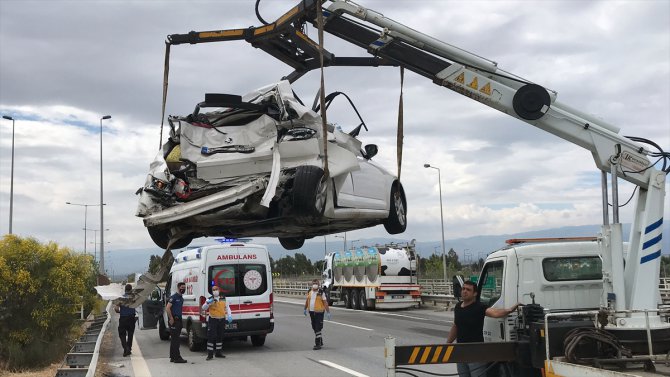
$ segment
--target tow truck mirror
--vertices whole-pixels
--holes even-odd
[[[365,158],[369,160],[370,159],[375,156],[378,152],[378,148],[377,145],[373,144],[369,144],[364,147],[365,151]]]

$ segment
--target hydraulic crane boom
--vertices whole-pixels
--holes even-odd
[[[649,151],[631,139],[621,136],[618,128],[592,116],[557,101],[557,93],[498,68],[497,63],[433,38],[350,1],[334,0],[322,11],[325,18],[324,31],[365,49],[372,55],[367,58],[338,57],[329,51],[322,51],[324,66],[401,66],[429,79],[436,84],[445,87],[584,148],[592,153],[596,166],[602,172],[603,190],[603,210],[602,247],[604,284],[602,305],[618,310],[655,310],[658,306],[658,287],[666,174],[670,168],[656,169],[650,161],[650,157],[665,159],[669,154]],[[285,78],[294,81],[310,70],[320,67],[319,46],[302,32],[306,22],[317,26],[317,1],[304,0],[274,22],[259,27],[168,35],[168,44],[197,43],[236,40],[244,40],[286,63],[295,70]],[[618,213],[617,178],[631,182],[639,188],[635,217],[632,223],[628,253],[624,259],[622,231]],[[644,326],[644,314],[628,313],[628,320],[618,324],[624,327]],[[613,222],[609,222],[607,173],[611,175]],[[662,326],[659,317],[655,315],[652,326]]]

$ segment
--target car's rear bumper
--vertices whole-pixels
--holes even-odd
[[[267,185],[267,179],[255,179],[247,183],[244,183],[238,186],[185,203],[165,209],[161,211],[153,213],[144,217],[144,223],[146,227],[168,224],[228,205],[265,189]]]

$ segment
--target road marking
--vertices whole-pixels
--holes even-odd
[[[427,321],[432,321],[436,319],[420,317],[402,314],[373,311],[368,311],[342,308],[330,306],[331,309],[340,310],[344,310],[354,312],[359,312],[374,315],[382,315],[402,317],[411,319]],[[304,302],[300,302],[281,300],[276,299],[273,301],[284,303],[298,305],[304,305]]]
[[[131,354],[131,362],[133,370],[133,374],[136,376],[143,376],[152,377],[147,364],[143,357],[136,337],[134,337],[133,342],[133,347],[136,351],[136,353]]]
[[[353,370],[339,365],[329,361],[325,360],[319,360],[319,362],[327,366],[337,369],[354,376],[359,377],[369,377],[369,376],[358,372]]]
[[[368,331],[373,331],[373,329],[366,328],[348,324],[331,321],[324,321],[324,323],[336,324],[350,327]]]

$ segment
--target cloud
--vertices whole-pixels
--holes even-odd
[[[135,217],[136,191],[143,183],[159,143],[163,66],[167,34],[258,25],[251,1],[201,2],[176,1],[50,2],[28,1],[0,1],[0,112],[16,118],[13,232],[82,248],[84,210],[64,202],[99,204],[100,170],[100,116],[111,113],[113,119],[103,122],[104,207],[107,248],[146,248],[152,244],[140,219]],[[621,134],[645,137],[669,150],[670,144],[670,2],[597,1],[593,2],[545,1],[539,7],[513,1],[449,2],[449,6],[433,1],[367,1],[360,3],[438,39],[498,62],[500,68],[557,91],[559,100],[621,127]],[[445,230],[447,238],[517,232],[569,225],[596,224],[601,221],[600,176],[588,151],[437,85],[414,73],[406,72],[404,90],[405,137],[402,178],[409,204],[409,226],[404,238],[440,240],[440,193],[436,170],[423,168],[424,162],[440,168]],[[172,46],[167,114],[188,114],[207,92],[240,94],[275,81],[292,71],[289,67],[244,42]],[[326,91],[344,91],[351,97],[370,130],[361,134],[362,142],[380,145],[376,162],[396,172],[396,133],[399,87],[399,68],[341,68],[326,69]],[[11,147],[11,121],[1,120],[0,129],[0,231],[8,229]],[[337,99],[327,117],[349,131],[360,122],[345,99]],[[295,83],[295,90],[305,103],[311,104],[318,88],[319,75],[315,70]],[[273,20],[295,5],[295,0],[261,1],[263,18]],[[327,35],[326,48],[340,56],[366,56],[363,50]],[[385,236],[383,226],[352,232],[351,239]],[[87,228],[99,229],[99,208],[91,205],[87,212]],[[623,202],[634,190],[630,184],[622,183],[620,193]],[[630,222],[633,205],[622,208],[622,219]],[[306,32],[316,40],[316,30],[310,26]]]

